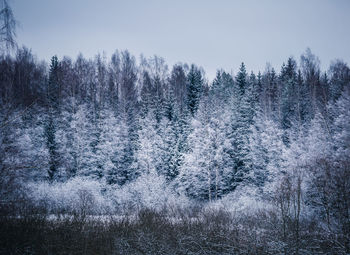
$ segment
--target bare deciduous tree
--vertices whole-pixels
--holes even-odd
[[[16,43],[15,39],[16,35],[15,29],[16,31],[17,22],[14,17],[13,12],[10,6],[9,5],[7,0],[2,0],[1,2],[0,19],[0,51],[4,51],[16,48]]]

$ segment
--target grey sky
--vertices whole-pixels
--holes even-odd
[[[165,58],[169,65],[179,62],[195,63],[203,67],[211,79],[215,75],[216,69],[221,68],[230,71],[237,72],[240,62],[245,61],[248,70],[263,71],[267,62],[277,69],[292,55],[299,61],[300,54],[308,47],[320,58],[323,70],[328,68],[330,61],[339,58],[350,63],[350,0],[295,0],[291,1],[277,0],[246,0],[242,1],[208,0],[123,0],[12,0],[12,5],[16,19],[21,23],[17,32],[19,45],[24,45],[30,48],[39,58],[48,60],[51,56],[56,54],[60,57],[67,55],[74,58],[81,52],[86,57],[93,57],[96,53],[104,51],[108,56],[116,50],[127,49],[137,57],[142,53],[146,56],[158,55]]]

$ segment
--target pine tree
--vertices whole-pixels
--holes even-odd
[[[173,87],[170,85],[167,96],[165,100],[165,117],[163,121],[162,130],[162,138],[164,146],[163,173],[169,182],[175,179],[179,173],[179,169],[182,163],[183,155],[180,149],[180,140],[181,136],[180,123],[180,112],[178,103],[175,97]]]
[[[49,163],[48,178],[50,181],[54,181],[58,174],[59,160],[58,150],[57,146],[56,137],[56,124],[55,119],[57,116],[58,112],[59,100],[58,96],[59,82],[58,76],[59,68],[59,64],[57,56],[53,56],[51,60],[48,87],[47,93],[48,93],[48,104],[49,111],[45,125],[45,135],[47,139],[46,143],[49,153]]]
[[[263,187],[268,178],[267,173],[267,165],[269,161],[267,148],[264,145],[263,133],[266,127],[263,118],[263,114],[259,113],[255,120],[255,124],[251,128],[251,132],[249,137],[250,155],[252,162],[251,177],[253,184],[259,187]]]
[[[173,66],[169,80],[169,86],[173,89],[174,93],[175,100],[179,108],[180,113],[182,113],[183,112],[185,107],[188,107],[186,106],[187,98],[187,86],[186,88],[187,83],[187,79],[185,70],[186,66],[185,67],[182,65],[178,64]]]
[[[187,104],[189,112],[194,116],[198,108],[204,83],[201,71],[194,65],[192,64],[189,72],[187,76]]]
[[[212,83],[212,85],[210,89],[209,94],[212,98],[213,99],[210,99],[215,101],[215,105],[217,104],[221,105],[218,107],[225,107],[228,102],[229,99],[233,92],[234,87],[234,83],[233,79],[231,75],[223,71],[217,71],[216,77],[214,79]]]
[[[307,104],[308,96],[307,89],[303,80],[302,74],[300,70],[298,70],[297,79],[297,83],[296,96],[295,94],[296,100],[296,116],[297,124],[299,127],[307,120],[309,115],[308,113]]]
[[[281,72],[281,77],[280,77],[282,85],[281,100],[280,99],[281,107],[280,105],[281,111],[281,120],[280,118],[281,127],[285,130],[283,138],[285,144],[289,144],[288,131],[296,120],[295,111],[296,113],[296,108],[295,95],[297,92],[297,82],[296,63],[294,59],[289,58],[286,66],[283,66]]]
[[[243,62],[236,77],[236,89],[237,93],[233,94],[230,103],[231,114],[226,131],[226,135],[227,141],[226,140],[224,151],[226,155],[225,158],[225,170],[227,178],[225,178],[226,183],[225,188],[225,193],[232,191],[242,182],[248,178],[249,172],[252,164],[249,151],[250,151],[249,143],[250,127],[253,123],[254,111],[252,98],[253,98],[251,85],[248,81],[248,77]]]
[[[247,76],[248,76],[246,71],[245,64],[242,62],[238,73],[236,77],[236,83],[238,87],[238,91],[240,94],[240,96],[243,96],[245,93],[247,86],[248,81],[247,80]]]
[[[267,71],[263,76],[262,82],[263,84],[262,101],[262,105],[263,105],[262,109],[267,116],[271,116],[275,120],[277,120],[278,115],[279,95],[279,90],[277,82],[277,77],[274,68],[272,68],[268,67]]]
[[[58,173],[58,157],[57,150],[56,137],[55,135],[56,131],[54,122],[52,117],[49,117],[46,124],[45,129],[45,134],[47,139],[46,143],[49,153],[50,157],[49,160],[49,164],[48,177],[50,181],[53,181]]]

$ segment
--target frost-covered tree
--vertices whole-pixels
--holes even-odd
[[[304,54],[301,55],[301,66],[304,77],[304,80],[306,85],[308,89],[308,95],[310,96],[309,100],[311,100],[311,107],[310,111],[313,117],[317,110],[317,103],[319,91],[320,69],[320,60],[313,54],[309,48],[308,47]]]
[[[110,64],[109,62],[108,81],[107,98],[109,98],[111,107],[117,112],[118,108],[118,104],[120,100],[121,77],[121,62],[120,55],[118,51],[114,51],[116,52],[112,54]]]
[[[191,128],[193,131],[189,137],[189,151],[185,156],[178,179],[180,190],[184,191],[189,196],[196,199],[208,199],[209,201],[215,198],[216,199],[223,194],[223,167],[223,155],[224,133],[221,128],[220,121],[209,109],[210,105],[207,98],[204,98],[200,104],[197,114],[192,123]]]
[[[247,89],[248,79],[248,75],[246,71],[245,64],[242,62],[238,73],[236,77],[236,82],[238,91],[236,92],[240,93],[241,96],[244,95]]]
[[[58,133],[58,138],[60,150],[60,154],[64,162],[61,166],[66,173],[66,177],[69,178],[74,177],[78,175],[82,175],[84,171],[83,167],[85,163],[84,159],[87,155],[90,148],[89,145],[90,123],[87,116],[88,108],[86,105],[82,104],[83,105],[75,106],[75,112],[66,111],[62,112],[62,122],[66,125],[60,129]]]
[[[349,160],[350,150],[350,125],[349,121],[350,117],[350,91],[349,89],[343,93],[337,101],[333,110],[334,114],[336,114],[334,121],[334,141],[337,154],[336,155],[338,159]]]
[[[165,104],[164,106],[165,110],[164,115],[165,113],[164,119],[161,126],[162,130],[161,134],[163,143],[163,169],[162,171],[168,181],[171,181],[175,179],[179,173],[179,169],[182,165],[184,152],[181,148],[181,144],[185,142],[184,134],[181,129],[181,113],[180,106],[176,100],[172,85],[170,85],[167,95],[165,99]]]
[[[328,95],[332,100],[336,101],[341,95],[344,91],[344,90],[349,88],[350,82],[350,69],[346,63],[340,60],[338,60],[331,63],[329,70],[330,82],[329,91],[329,95]]]
[[[123,185],[128,182],[135,179],[138,175],[138,171],[135,162],[134,155],[130,153],[131,147],[130,140],[128,134],[128,128],[126,120],[121,114],[115,121],[110,127],[110,131],[108,135],[110,141],[107,145],[110,149],[110,155],[108,155],[108,160],[105,166],[106,172],[106,178],[107,184],[114,184]]]
[[[190,113],[191,113],[193,117],[198,108],[202,92],[204,88],[204,81],[203,79],[201,70],[199,68],[192,64],[188,74],[187,75],[187,106]]]
[[[49,153],[49,161],[48,178],[50,181],[54,181],[58,174],[59,160],[58,150],[56,138],[57,123],[56,118],[58,117],[59,105],[58,97],[59,83],[59,64],[57,56],[53,56],[51,61],[48,86],[47,91],[47,95],[48,109],[49,111],[47,115],[47,119],[45,125],[45,129],[46,143]]]
[[[18,179],[21,175],[21,172],[24,166],[19,163],[17,156],[21,151],[20,145],[16,142],[21,133],[21,119],[16,116],[18,112],[14,111],[8,106],[2,105],[0,113],[0,124],[1,122],[0,131],[0,192],[2,199],[6,200],[10,199],[18,184]]]
[[[213,81],[210,90],[209,94],[212,95],[212,96],[215,101],[215,105],[219,103],[221,107],[226,107],[222,104],[227,104],[229,99],[233,92],[234,85],[234,81],[231,75],[227,73],[224,71],[217,71],[216,76]]]
[[[163,151],[163,142],[162,137],[160,134],[159,127],[155,118],[152,118],[153,114],[151,111],[147,116],[140,121],[141,128],[138,133],[139,141],[139,146],[138,150],[136,154],[136,158],[138,166],[139,171],[146,174],[153,173],[153,174],[162,172],[162,166],[165,162],[162,161]]]
[[[269,189],[269,185],[277,179],[280,179],[281,175],[282,177],[285,170],[284,167],[284,162],[285,152],[286,148],[283,142],[283,134],[282,130],[278,126],[278,125],[271,120],[262,118],[257,126],[259,126],[261,139],[261,145],[264,152],[266,152],[266,156],[267,156],[265,176],[262,177],[262,180],[266,181],[265,185],[267,189]]]
[[[16,44],[15,40],[16,34],[16,27],[17,23],[14,17],[12,9],[9,4],[7,0],[2,0],[0,3],[0,36],[1,50],[7,50],[15,48]]]
[[[277,119],[276,115],[278,115],[279,95],[279,90],[277,80],[277,75],[275,71],[271,66],[267,65],[266,70],[262,78],[262,83],[263,88],[261,98],[262,96],[262,108],[263,112],[267,114],[269,116],[275,118],[273,119]]]
[[[170,75],[169,82],[169,87],[171,87],[173,91],[174,95],[174,99],[175,99],[179,107],[180,112],[181,114],[186,106],[187,98],[187,89],[186,84],[187,86],[186,69],[187,66],[180,65],[182,64],[176,64],[178,65],[174,65]]]
[[[331,107],[336,116],[330,133],[322,114],[317,114],[312,122],[308,137],[308,159],[306,166],[309,171],[307,193],[307,200],[313,211],[314,215],[318,220],[322,221],[324,230],[336,234],[336,241],[339,242],[341,251],[348,252],[350,248],[349,238],[350,234],[349,228],[350,224],[349,217],[350,191],[350,177],[349,138],[349,125],[347,120],[350,115],[350,102],[348,93],[344,93]]]
[[[281,92],[280,108],[281,108],[280,120],[281,126],[285,131],[284,137],[283,138],[285,143],[288,144],[289,141],[287,131],[291,128],[293,123],[295,123],[296,119],[295,113],[296,111],[296,104],[295,102],[296,98],[295,96],[297,92],[297,82],[296,63],[293,58],[289,58],[286,65],[282,65],[281,75],[280,77],[282,85]]]
[[[229,106],[231,111],[226,131],[226,139],[224,151],[226,155],[225,158],[225,166],[228,172],[226,188],[228,192],[232,191],[242,182],[247,179],[251,168],[251,163],[249,143],[250,126],[251,126],[253,122],[254,110],[251,105],[252,93],[245,68],[244,64],[242,63],[240,70],[236,77],[236,92],[232,95]]]

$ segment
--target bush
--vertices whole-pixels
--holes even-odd
[[[111,210],[112,204],[110,200],[102,194],[103,188],[99,181],[94,181],[78,177],[76,177],[63,183],[59,182],[55,182],[51,184],[46,182],[30,183],[27,186],[31,193],[30,199],[39,207],[46,207],[50,213],[86,214],[103,214]]]
[[[118,209],[124,212],[131,210],[136,212],[142,208],[150,208],[156,210],[162,210],[166,208],[171,208],[186,207],[191,203],[186,197],[176,194],[168,184],[164,177],[154,174],[141,175],[141,176],[133,182],[126,184],[123,187],[115,186],[109,189],[108,195],[114,202]]]

